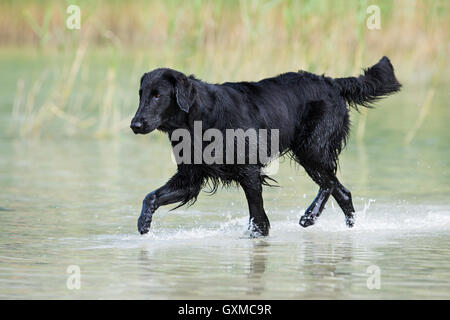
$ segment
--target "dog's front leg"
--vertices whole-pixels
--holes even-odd
[[[141,213],[138,219],[138,230],[140,234],[144,234],[148,232],[151,224],[153,214],[159,206],[158,207],[157,201],[157,197],[156,193],[162,188],[159,189],[154,191],[148,194],[143,201],[141,212]]]
[[[173,176],[165,185],[150,193],[146,196],[143,202],[141,213],[138,220],[138,230],[142,235],[148,232],[152,221],[152,217],[155,211],[161,206],[180,202],[183,204],[187,203],[190,199],[196,198],[201,189],[201,179],[192,179],[192,175],[189,180],[185,174],[179,172]]]
[[[245,193],[247,199],[249,210],[250,217],[249,220],[249,229],[251,237],[268,236],[270,227],[270,223],[263,206],[262,188],[261,181],[261,177],[259,172],[256,172],[253,176],[249,173],[245,176],[248,178],[240,182],[241,186]]]

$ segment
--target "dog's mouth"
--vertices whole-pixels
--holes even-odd
[[[141,134],[143,135],[148,134],[155,130],[155,128],[152,128],[148,126],[145,126],[141,128],[132,128],[132,130],[137,136],[137,134]]]
[[[137,134],[141,134],[144,135],[149,133],[153,131],[152,129],[145,129],[147,128],[143,129],[133,130],[133,131],[137,136]]]

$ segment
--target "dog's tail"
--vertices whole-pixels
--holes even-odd
[[[348,103],[350,105],[357,108],[357,105],[361,105],[370,108],[372,103],[388,95],[400,91],[401,85],[397,80],[394,73],[394,69],[389,59],[385,56],[376,64],[363,72],[365,74],[358,77],[353,77],[339,78],[335,79],[341,94]]]

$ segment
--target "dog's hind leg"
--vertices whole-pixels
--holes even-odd
[[[320,187],[318,194],[314,200],[306,210],[304,214],[300,219],[299,224],[304,227],[307,227],[314,224],[316,219],[319,217],[325,207],[326,202],[328,201],[329,197],[333,192],[335,188],[335,185],[329,175],[322,172],[305,167],[306,171],[310,176]]]
[[[336,177],[336,182],[337,182],[336,186],[333,192],[333,196],[341,208],[345,215],[347,227],[353,227],[354,223],[354,213],[355,211],[352,200],[351,192],[340,183]]]
[[[249,210],[250,217],[249,218],[249,230],[252,237],[265,236],[269,235],[270,224],[269,220],[266,214],[263,206],[262,187],[261,174],[257,171],[252,173],[250,177],[248,176],[240,181],[240,184],[244,191],[247,199]]]
[[[328,188],[320,188],[318,194],[314,200],[306,210],[304,214],[300,219],[299,224],[304,227],[307,227],[314,224],[316,219],[320,216],[325,206],[326,202],[327,202],[332,191],[332,189]]]
[[[310,206],[309,206],[300,220],[300,224],[304,227],[312,225],[324,209],[326,203],[331,193],[345,214],[347,227],[353,227],[354,223],[354,218],[353,214],[355,211],[353,205],[350,191],[343,186],[332,171],[312,169],[305,167],[306,171],[310,176],[320,187],[318,194]]]

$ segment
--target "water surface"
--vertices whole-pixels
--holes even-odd
[[[65,137],[66,131],[49,127],[41,137],[19,138],[15,132],[27,123],[20,124],[11,121],[14,86],[19,75],[27,79],[28,70],[41,70],[40,62],[24,60],[20,63],[3,59],[0,63],[9,70],[10,77],[2,77],[0,114],[0,299],[59,299],[89,298],[96,299],[228,298],[239,299],[267,298],[274,299],[426,298],[450,298],[450,148],[448,94],[447,86],[438,87],[429,112],[418,126],[418,118],[428,87],[405,85],[402,92],[378,103],[378,108],[369,111],[363,140],[357,142],[361,115],[352,110],[353,129],[349,144],[341,157],[339,178],[352,191],[356,210],[356,223],[353,229],[346,229],[343,214],[331,200],[316,225],[303,230],[298,224],[298,220],[317,192],[317,187],[301,168],[285,159],[275,177],[279,182],[280,188],[264,188],[265,207],[272,225],[270,237],[251,240],[246,234],[248,218],[247,205],[242,191],[234,188],[219,191],[214,197],[202,192],[196,204],[171,211],[169,206],[157,210],[149,235],[139,236],[136,223],[143,197],[162,184],[176,171],[170,157],[169,143],[163,135],[135,136],[130,131],[114,138],[96,139],[87,132],[79,137]],[[68,266],[79,266],[81,273],[80,290],[68,290]],[[380,289],[369,289],[367,282],[374,268],[380,272]],[[405,145],[405,137],[414,130],[412,142]],[[88,94],[90,86],[74,90]],[[137,94],[132,95],[133,104],[137,106]],[[39,99],[46,99],[44,87]],[[129,73],[124,79],[134,79]],[[132,113],[132,105],[126,111]]]
[[[137,234],[136,221],[144,195],[162,184],[174,170],[169,155],[169,147],[165,139],[137,138],[110,140],[29,141],[3,140],[0,147],[4,152],[0,162],[0,298],[54,298],[59,299],[82,298],[142,298],[149,299],[172,298],[339,298],[449,298],[450,261],[450,206],[448,202],[448,186],[434,180],[436,185],[427,182],[434,174],[426,170],[427,166],[414,163],[409,170],[401,166],[409,155],[376,157],[377,151],[369,148],[363,156],[358,146],[350,146],[342,160],[341,169],[342,180],[354,193],[357,215],[356,226],[351,230],[346,228],[343,215],[334,202],[330,202],[315,226],[305,229],[298,225],[299,218],[314,196],[317,188],[301,169],[285,161],[276,177],[282,187],[265,189],[265,205],[272,224],[270,237],[251,240],[246,234],[248,217],[245,199],[241,189],[220,190],[213,196],[202,193],[194,206],[169,212],[170,207],[160,208],[155,215],[150,233],[144,236]],[[69,265],[78,265],[81,271],[81,289],[69,290],[66,285]],[[376,266],[380,271],[380,289],[367,289],[368,266]],[[445,163],[435,159],[434,165],[443,167],[439,171],[446,173]]]

